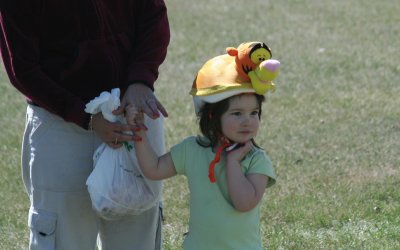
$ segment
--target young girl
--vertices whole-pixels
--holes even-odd
[[[256,93],[249,80],[239,75],[236,66],[235,57],[228,54],[213,58],[204,65],[199,72],[193,85],[191,93],[194,99],[195,107],[202,135],[188,137],[180,143],[172,147],[171,151],[160,157],[154,153],[143,130],[137,133],[142,137],[142,141],[134,142],[139,163],[145,176],[154,180],[159,180],[182,174],[187,177],[190,191],[190,213],[189,232],[184,241],[184,249],[194,250],[199,249],[262,249],[262,241],[259,227],[260,223],[259,206],[264,193],[265,189],[275,183],[275,175],[269,158],[263,150],[255,143],[254,138],[258,132],[264,96]],[[127,112],[128,122],[132,124],[140,124],[143,117],[134,107],[128,107]],[[271,58],[270,50],[265,49],[268,53],[264,60]]]

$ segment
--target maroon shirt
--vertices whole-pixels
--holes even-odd
[[[170,37],[168,18],[165,4],[163,0],[7,0],[0,2],[0,49],[5,68],[12,84],[32,102],[61,117],[68,122],[73,122],[86,129],[90,116],[84,112],[85,104],[98,95],[103,91],[109,91],[113,88],[118,87],[124,92],[130,83],[141,82],[146,84],[153,89],[153,85],[158,76],[158,68],[165,58]]]

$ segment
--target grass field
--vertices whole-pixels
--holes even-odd
[[[391,0],[374,1],[370,0],[337,1],[301,0],[278,1],[260,0],[249,1],[229,0],[210,0],[201,2],[178,0],[166,0],[169,11],[172,36],[167,59],[160,69],[157,94],[171,115],[166,121],[166,139],[168,148],[190,134],[198,134],[192,103],[188,92],[197,70],[208,59],[224,52],[225,47],[238,45],[243,41],[264,40],[272,49],[274,57],[282,62],[281,74],[276,81],[277,91],[269,96],[264,108],[262,128],[256,140],[269,152],[278,176],[277,184],[266,192],[262,206],[262,230],[265,249],[400,249],[400,15],[400,4]],[[23,188],[20,175],[20,142],[23,129],[25,106],[24,99],[8,82],[3,70],[0,74],[0,122],[2,129],[0,136],[0,249],[25,249],[28,241],[27,214],[29,203]],[[184,177],[176,177],[165,182],[164,196],[166,221],[164,225],[164,249],[180,249],[188,220],[188,192]]]

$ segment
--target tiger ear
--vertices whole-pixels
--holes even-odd
[[[233,47],[228,47],[227,46],[226,51],[230,56],[234,56],[234,57],[238,55],[238,51],[237,48]]]

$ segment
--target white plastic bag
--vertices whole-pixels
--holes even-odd
[[[109,220],[116,219],[128,214],[137,215],[156,205],[159,201],[161,197],[162,182],[148,180],[142,173],[138,164],[133,143],[124,142],[123,146],[117,149],[112,149],[106,143],[101,144],[95,152],[93,157],[94,165],[94,169],[90,175],[86,182],[94,210],[102,217]],[[86,105],[85,111],[94,114],[102,111],[104,117],[110,121],[117,121],[126,122],[123,117],[115,117],[112,113],[120,104],[119,96],[120,94],[119,89],[114,89],[110,92],[104,92],[99,96]],[[153,120],[145,116],[145,124],[148,128],[149,139],[155,151],[160,155],[165,151],[164,145],[163,124],[163,118]]]

